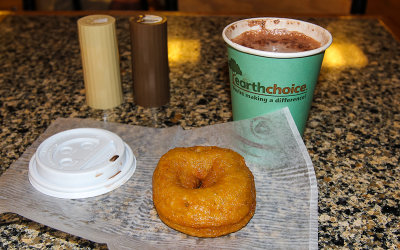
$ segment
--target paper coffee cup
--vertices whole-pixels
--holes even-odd
[[[252,18],[238,21],[228,25],[223,31],[222,36],[227,44],[233,119],[240,120],[256,117],[285,107],[289,108],[300,134],[303,135],[313,97],[314,90],[320,70],[325,50],[332,44],[332,36],[327,30],[314,24],[298,20],[283,18]],[[231,41],[244,32],[251,30],[262,30],[260,29],[273,30],[296,31],[304,34],[319,42],[321,46],[315,49],[299,52],[275,52],[259,50],[246,47]]]

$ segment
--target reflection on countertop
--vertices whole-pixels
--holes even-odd
[[[168,58],[169,62],[171,65],[176,64],[194,63],[199,63],[200,57],[200,50],[201,44],[199,40],[197,39],[188,39],[170,38],[168,41]]]
[[[379,20],[367,18],[321,18],[304,18],[326,28],[333,33],[334,43],[327,51],[316,90],[304,138],[316,171],[319,191],[319,248],[399,248],[400,184],[400,45],[381,24]],[[76,26],[77,16],[6,16],[0,23],[0,103],[1,125],[0,135],[1,175],[53,121],[60,117],[75,117],[102,120],[104,116],[110,121],[142,126],[165,127],[179,125],[187,129],[232,121],[225,43],[221,36],[222,28],[240,17],[170,15],[168,21],[171,97],[170,103],[160,108],[148,109],[135,105],[132,90],[130,39],[128,17],[117,17],[117,29],[121,66],[121,73],[125,102],[118,107],[107,111],[93,110],[85,104],[84,88]],[[105,246],[63,233],[12,214],[0,215],[0,246],[7,248],[105,248]]]
[[[354,68],[360,68],[365,67],[368,63],[368,59],[361,49],[356,44],[350,43],[337,43],[335,42],[326,50],[323,63],[323,67],[334,68],[340,68],[344,69],[353,67]]]

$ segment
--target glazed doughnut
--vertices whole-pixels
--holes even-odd
[[[153,175],[152,183],[153,187],[153,202],[159,217],[165,224],[174,229],[192,236],[203,237],[215,237],[225,235],[237,231],[246,225],[254,214],[256,206],[256,192],[253,174],[246,165],[243,156],[231,150],[212,146],[196,146],[187,148],[174,148],[161,157]]]

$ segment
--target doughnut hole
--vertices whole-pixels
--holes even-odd
[[[217,158],[208,158],[212,160],[200,159],[195,161],[184,164],[182,168],[177,173],[177,178],[179,181],[179,185],[187,189],[196,189],[207,188],[212,186],[216,183],[221,172],[220,170],[221,160]],[[201,148],[196,148],[193,152],[200,153],[204,153],[204,151],[208,151],[210,150],[205,150]]]
[[[205,178],[200,178],[195,175],[191,174],[185,175],[183,174],[178,176],[179,184],[183,187],[187,189],[198,189],[210,187],[214,185],[217,181],[217,172],[212,169],[211,169]]]

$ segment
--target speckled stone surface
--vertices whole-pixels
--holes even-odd
[[[378,20],[366,18],[302,18],[327,28],[334,35],[334,46],[327,52],[311,110],[304,138],[316,171],[319,193],[319,247],[324,249],[339,248],[369,248],[400,249],[400,45],[385,29]],[[132,90],[130,41],[127,16],[119,16],[117,20],[117,32],[120,54],[122,79],[125,102],[119,107],[106,111],[94,110],[86,106],[76,23],[78,16],[7,16],[0,23],[0,153],[1,161],[0,174],[4,172],[47,127],[58,117],[79,117],[153,127],[166,127],[177,125],[188,128],[226,122],[232,119],[225,47],[221,35],[224,26],[240,18],[219,16],[209,17],[169,15],[168,20],[168,31],[170,47],[170,66],[171,102],[160,108],[143,108],[135,105]],[[0,219],[0,249],[50,248],[61,249],[107,249],[105,245],[95,243],[50,228],[13,214],[1,214]]]

